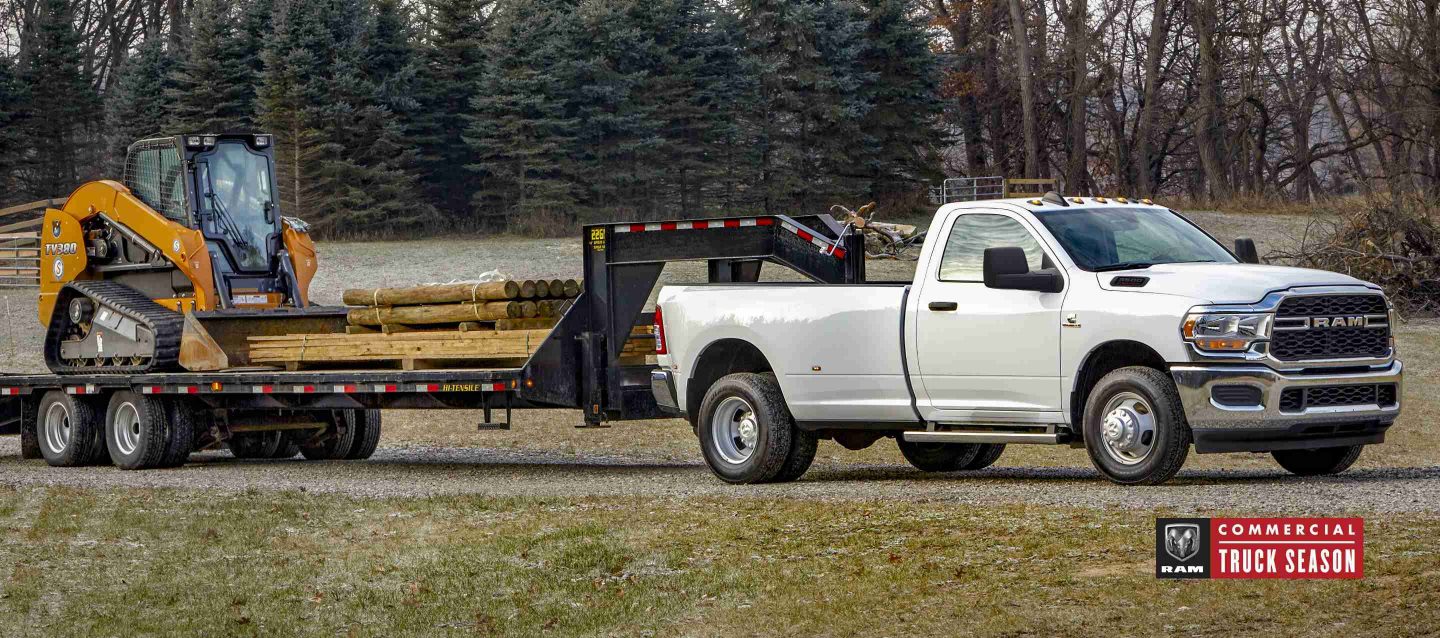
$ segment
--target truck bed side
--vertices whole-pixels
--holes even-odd
[[[901,344],[901,306],[907,292],[906,284],[878,285],[801,285],[753,284],[737,285],[666,286],[659,295],[671,362],[677,363],[677,393],[682,411],[699,407],[686,404],[688,384],[700,358],[718,342],[738,339],[754,346],[765,356],[781,387],[795,420],[803,422],[907,422],[916,420],[905,376]]]

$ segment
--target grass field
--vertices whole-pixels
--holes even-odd
[[[1435,520],[1398,517],[1368,522],[1365,581],[1158,581],[1152,576],[1153,514],[1085,509],[711,499],[672,501],[661,499],[501,500],[485,498],[363,500],[292,493],[236,494],[0,488],[0,633],[7,635],[255,635],[846,636],[974,635],[988,636],[1273,634],[1315,636],[1419,635],[1440,628],[1440,549],[1432,543]]]

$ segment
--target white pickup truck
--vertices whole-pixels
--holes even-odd
[[[913,466],[926,471],[976,470],[996,462],[1008,443],[1084,445],[1096,469],[1118,484],[1158,484],[1180,470],[1193,443],[1197,452],[1270,452],[1283,468],[1300,475],[1338,473],[1352,465],[1365,445],[1379,443],[1400,412],[1402,368],[1391,335],[1392,308],[1377,285],[1327,271],[1245,263],[1209,234],[1169,209],[1142,200],[1045,197],[943,205],[933,219],[912,282],[843,285],[760,283],[666,286],[659,292],[656,322],[659,368],[651,374],[652,391],[659,406],[692,421],[708,465],[724,481],[743,483],[794,480],[810,466],[819,438],[856,450],[892,437]]]

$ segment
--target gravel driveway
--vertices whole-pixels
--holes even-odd
[[[758,486],[731,486],[716,480],[702,464],[610,456],[586,456],[476,448],[382,448],[367,462],[239,461],[224,453],[198,454],[182,469],[129,472],[110,467],[50,468],[40,460],[21,461],[17,439],[0,439],[0,484],[16,486],[131,487],[235,490],[298,490],[361,497],[418,497],[465,494],[499,497],[663,497],[791,498],[842,501],[911,501],[1118,508],[1196,513],[1227,511],[1304,513],[1334,515],[1344,512],[1401,513],[1440,513],[1440,467],[1394,468],[1354,470],[1337,477],[1300,479],[1278,470],[1222,470],[1182,472],[1171,484],[1157,487],[1119,487],[1105,481],[1093,470],[1074,468],[996,468],[963,476],[924,474],[903,465],[819,464],[796,483]]]

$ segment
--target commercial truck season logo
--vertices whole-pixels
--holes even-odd
[[[1363,577],[1364,520],[1359,518],[1159,518],[1156,523],[1156,577],[1161,578],[1310,578],[1326,579]]]

